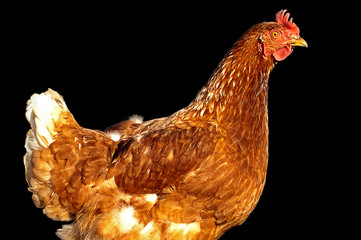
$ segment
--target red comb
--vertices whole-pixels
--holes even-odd
[[[288,12],[286,15],[286,11],[288,10],[280,10],[276,15],[276,22],[282,25],[286,28],[295,31],[299,31],[299,30],[295,23],[293,23],[293,18],[289,19],[290,14]]]

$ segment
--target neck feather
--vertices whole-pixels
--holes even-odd
[[[243,37],[232,48],[219,65],[206,85],[201,89],[196,98],[185,110],[185,114],[183,119],[194,119],[209,121],[209,120],[216,121],[216,123],[226,129],[230,128],[235,129],[235,124],[240,127],[242,126],[235,123],[250,122],[267,118],[267,108],[268,82],[269,74],[274,66],[274,62],[272,58],[264,59],[258,49],[257,39],[247,39],[247,37]]]

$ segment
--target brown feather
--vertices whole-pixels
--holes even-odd
[[[104,132],[86,129],[79,126],[67,108],[60,95],[51,90],[43,94],[51,108],[50,117],[37,108],[36,96],[28,101],[27,117],[33,128],[28,133],[26,144],[27,152],[24,158],[26,169],[26,178],[36,206],[44,208],[44,212],[53,220],[75,220],[71,225],[66,225],[56,233],[64,240],[73,239],[217,239],[230,228],[243,223],[255,207],[262,193],[266,176],[268,156],[268,116],[267,112],[268,82],[269,75],[275,64],[275,60],[271,55],[266,58],[262,52],[263,34],[280,25],[276,23],[262,23],[253,27],[238,40],[219,65],[208,82],[190,105],[168,117],[142,122],[136,117],[121,122],[110,127]]]

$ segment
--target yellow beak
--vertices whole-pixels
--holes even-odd
[[[308,45],[307,42],[302,38],[300,37],[301,38],[294,40],[296,41],[291,42],[291,46],[295,46],[306,47],[307,49]]]

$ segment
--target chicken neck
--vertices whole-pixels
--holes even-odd
[[[262,54],[258,51],[258,43],[256,38],[250,38],[246,35],[239,40],[226,55],[212,75],[209,81],[201,90],[195,99],[185,110],[185,114],[183,119],[190,119],[195,118],[201,121],[213,121],[228,134],[239,139],[268,138],[268,119],[267,110],[268,88],[268,81],[269,75],[275,64],[273,58],[263,58]]]

